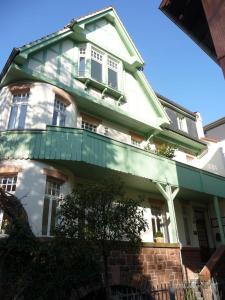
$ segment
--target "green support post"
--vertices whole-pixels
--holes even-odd
[[[221,241],[224,246],[225,244],[225,237],[222,223],[220,211],[219,205],[219,201],[217,196],[214,196],[213,198],[215,213],[216,211],[217,222],[218,220],[219,232],[221,237]]]
[[[171,186],[167,184],[165,187],[165,189],[160,183],[156,182],[155,183],[158,189],[161,193],[165,199],[167,203],[170,217],[171,225],[171,233],[170,242],[175,243],[177,243],[179,240],[177,229],[176,215],[175,214],[174,203],[173,201],[179,191],[179,188],[176,187],[172,193],[172,191]]]

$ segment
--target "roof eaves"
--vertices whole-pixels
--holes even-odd
[[[2,79],[7,72],[9,68],[15,57],[19,54],[20,50],[21,49],[15,48],[14,47],[11,53],[6,62],[6,63],[3,68],[0,75],[0,83]]]
[[[189,110],[175,102],[169,99],[164,96],[163,96],[157,92],[155,92],[157,96],[158,97],[160,102],[163,103],[161,102],[167,103],[173,106],[175,106],[175,107],[196,118],[196,114],[193,112]]]
[[[219,119],[208,124],[203,127],[204,129],[204,131],[206,131],[214,128],[221,125],[225,124],[225,117],[223,117]]]

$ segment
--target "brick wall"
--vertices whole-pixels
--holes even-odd
[[[122,285],[131,286],[139,288],[146,284],[152,287],[157,287],[157,285],[170,283],[177,284],[182,282],[182,268],[180,258],[180,250],[178,244],[160,244],[150,243],[144,245],[140,250],[139,254],[131,253],[127,250],[112,251],[109,260],[111,285]]]

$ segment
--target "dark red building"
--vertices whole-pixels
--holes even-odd
[[[160,10],[164,12],[170,19],[193,39],[214,61],[220,65],[223,71],[224,77],[225,77],[225,0],[163,0],[160,5]]]

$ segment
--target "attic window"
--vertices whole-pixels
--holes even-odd
[[[86,48],[83,46],[81,46],[79,50],[79,65],[78,70],[79,76],[83,76],[81,77],[85,76],[85,62]]]
[[[102,69],[103,55],[94,49],[92,49],[91,52],[91,77],[96,80],[100,82],[102,82]]]
[[[119,88],[118,87],[118,77],[117,73],[118,67],[118,63],[114,60],[110,58],[108,58],[108,85],[114,88],[115,89]]]

